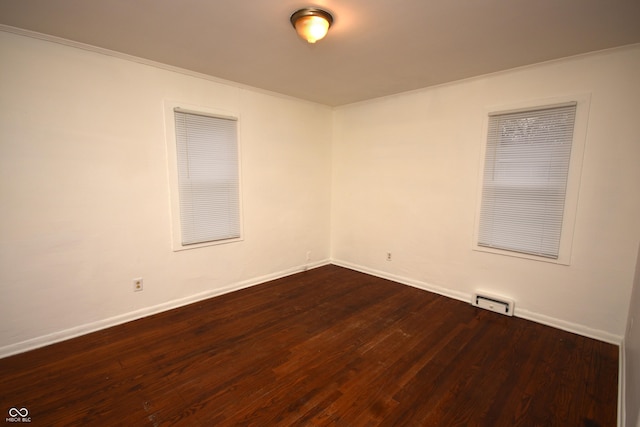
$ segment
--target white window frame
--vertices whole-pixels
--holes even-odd
[[[198,106],[172,100],[164,100],[164,107],[165,132],[167,167],[169,187],[171,222],[171,238],[173,251],[178,251],[194,249],[216,245],[238,242],[244,240],[243,221],[241,166],[240,121],[239,113],[208,107]],[[239,200],[239,215],[240,237],[184,245],[182,242],[180,214],[180,199],[178,175],[178,165],[175,114],[175,110],[196,114],[226,119],[232,119],[238,121],[237,132],[238,166]]]
[[[581,174],[587,134],[588,118],[590,106],[590,94],[577,94],[544,99],[525,101],[513,104],[486,108],[482,137],[482,148],[479,161],[478,190],[472,248],[476,251],[564,265],[570,265],[575,223],[577,211]],[[492,115],[542,109],[573,102],[576,102],[576,112],[566,191],[560,243],[557,259],[488,247],[478,245],[484,174],[490,116]]]

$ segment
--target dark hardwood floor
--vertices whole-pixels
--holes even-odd
[[[618,347],[520,319],[497,315],[458,301],[335,266],[326,266],[15,356],[0,360],[0,409],[8,417],[9,408],[28,408],[32,426],[170,426],[492,426],[615,427],[617,408]]]

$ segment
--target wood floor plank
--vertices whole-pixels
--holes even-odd
[[[615,427],[617,408],[618,347],[517,318],[498,315],[461,302],[336,266],[325,266],[33,351],[0,360],[0,411],[15,407],[28,408],[34,426],[124,425],[175,426],[510,426]]]

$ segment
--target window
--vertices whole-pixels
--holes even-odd
[[[175,136],[174,143],[168,144],[169,152],[175,155],[170,161],[174,162],[175,168],[170,165],[172,186],[172,203],[174,216],[178,217],[180,221],[174,221],[174,249],[187,249],[200,246],[237,240],[241,237],[238,142],[237,118],[172,107],[173,126],[167,126],[167,133],[173,131]]]
[[[577,187],[575,180],[579,180],[579,164],[581,160],[582,144],[576,150],[576,115],[579,105],[576,101],[553,105],[492,113],[488,117],[483,179],[476,238],[476,249],[566,263],[570,245],[573,218],[577,204]],[[582,138],[586,124],[586,120],[578,132]]]

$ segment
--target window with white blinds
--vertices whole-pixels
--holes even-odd
[[[240,237],[240,213],[237,126],[237,119],[212,116],[174,109],[175,124],[181,242],[183,246],[232,239]]]
[[[489,120],[478,233],[478,246],[492,248],[553,259],[558,259],[562,232],[563,219],[576,112],[576,102],[549,107],[504,113],[491,114]]]

